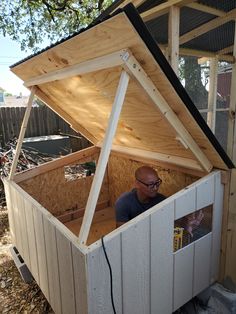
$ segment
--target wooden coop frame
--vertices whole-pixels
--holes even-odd
[[[4,181],[9,212],[10,229],[14,243],[56,313],[111,313],[112,309],[109,294],[108,270],[100,239],[90,245],[86,244],[110,153],[117,153],[124,158],[153,164],[158,163],[197,176],[199,179],[126,224],[106,235],[105,244],[112,267],[114,277],[115,303],[118,313],[130,313],[134,311],[138,313],[171,313],[219,278],[221,226],[222,222],[224,195],[227,191],[229,173],[233,165],[199,115],[167,62],[132,6],[127,6],[121,12],[68,40],[26,60],[12,68],[13,72],[23,79],[27,87],[31,88],[31,95],[21,130],[14,160],[9,179]],[[33,197],[22,186],[26,181],[80,159],[91,155],[95,150],[100,152],[96,171],[91,186],[80,231],[79,238]],[[19,174],[15,174],[16,165],[30,112],[34,93],[44,101],[76,129],[94,143],[95,147],[79,152]],[[207,206],[212,206],[212,229],[206,235],[177,252],[173,252],[173,235],[174,221]],[[146,141],[151,135],[150,131],[143,135],[143,139],[135,134],[135,127],[140,128],[147,118],[153,132],[157,130],[156,123],[164,127],[166,132],[158,132],[151,143]],[[99,105],[98,118],[87,127],[83,112],[85,105],[94,109],[94,99]],[[143,99],[148,102],[148,107],[140,108],[139,125],[127,111],[122,112],[122,105],[132,109],[135,103],[141,104]],[[86,102],[80,107],[81,122],[77,113],[76,89],[72,88],[76,85],[80,92],[87,92],[92,101],[86,103],[87,97],[81,99]],[[61,85],[68,96],[64,105],[60,106]],[[97,119],[106,118],[106,128],[101,129]],[[87,90],[82,83],[85,78],[92,88]],[[170,145],[159,147],[166,137]],[[114,105],[107,107],[101,103],[106,101]],[[145,94],[137,97],[137,91]],[[202,265],[201,261],[204,256],[206,262]],[[120,114],[122,118],[122,124],[118,121]],[[183,279],[186,284],[180,289]],[[112,83],[106,88],[110,78]],[[107,112],[111,112],[108,121]],[[134,94],[135,101],[130,101]],[[223,218],[228,213],[225,209]]]

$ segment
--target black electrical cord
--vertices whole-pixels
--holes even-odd
[[[102,243],[102,245],[105,257],[109,268],[110,276],[110,285],[111,301],[114,314],[116,314],[116,311],[114,303],[113,292],[113,282],[112,271],[110,263],[107,255],[106,250],[104,243],[104,235],[101,239]]]

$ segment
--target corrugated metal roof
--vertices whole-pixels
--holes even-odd
[[[225,24],[224,24],[217,28],[198,37],[182,45],[182,47],[195,49],[200,50],[206,50],[206,46],[208,51],[216,52],[226,47],[233,45],[234,41],[234,22],[229,22]]]
[[[199,0],[198,3],[206,5],[210,7],[214,8],[227,12],[235,8],[236,6],[236,0]]]

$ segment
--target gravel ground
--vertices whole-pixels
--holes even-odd
[[[4,208],[0,208],[0,313],[10,313],[14,314],[23,313],[25,314],[30,313],[35,313],[40,314],[47,313],[54,314],[49,304],[35,281],[33,281],[29,284],[24,283],[16,267],[9,251],[9,247],[12,245],[9,230],[7,211],[6,207],[2,207]]]

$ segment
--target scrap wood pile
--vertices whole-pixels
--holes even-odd
[[[25,170],[30,169],[41,164],[52,160],[58,156],[45,154],[38,151],[32,148],[28,149],[22,148],[20,154],[17,165],[16,172],[24,171]],[[9,175],[16,149],[17,140],[15,138],[8,142],[4,148],[0,148],[0,178],[7,177]],[[3,185],[0,180],[0,207],[5,205],[5,195]]]

